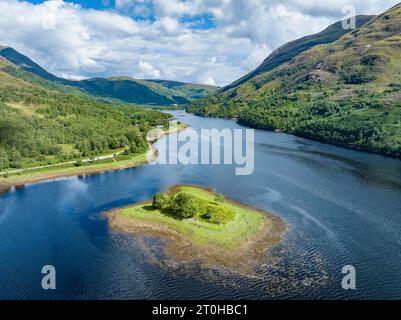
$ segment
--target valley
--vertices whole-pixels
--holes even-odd
[[[165,1],[128,1],[142,6],[123,10],[121,1],[85,2],[28,0],[0,1],[3,32],[0,41],[0,276],[0,299],[53,300],[230,299],[234,300],[323,299],[399,299],[401,295],[401,237],[401,3],[380,14],[387,7],[374,0],[376,10],[357,10],[355,29],[343,29],[335,4],[301,8],[299,0],[284,5],[261,1],[177,1],[180,5],[176,11],[161,10]],[[42,290],[42,265],[57,267],[57,290]],[[182,316],[192,310],[158,304],[152,313]],[[351,266],[356,273],[357,291],[343,286],[345,266]],[[22,18],[28,7],[32,9],[32,17]],[[214,308],[199,310],[216,313]]]
[[[17,172],[22,169],[49,166],[96,158],[104,160],[101,156],[113,154],[126,150],[126,156],[144,153],[147,149],[146,133],[153,127],[158,126],[168,127],[171,116],[156,110],[143,108],[118,101],[112,101],[88,95],[78,90],[45,79],[21,69],[7,60],[0,58],[0,171]]]
[[[189,103],[191,101],[202,98],[215,91],[218,87],[207,85],[185,83],[177,81],[136,79],[128,76],[115,76],[107,78],[94,78],[77,81],[58,77],[48,72],[29,58],[10,47],[0,46],[0,56],[15,66],[31,75],[35,75],[41,80],[49,83],[53,86],[63,87],[67,86],[71,89],[75,89],[88,94],[109,99],[116,99],[128,103],[147,106],[169,106]]]

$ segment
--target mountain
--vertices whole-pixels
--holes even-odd
[[[324,30],[316,34],[304,37],[290,42],[280,47],[273,52],[265,59],[261,65],[251,72],[240,79],[222,89],[223,92],[236,87],[249,80],[263,73],[265,73],[289,61],[299,54],[317,45],[331,43],[335,41],[348,32],[348,30],[343,29],[341,21],[340,21],[328,27]],[[356,26],[359,27],[363,25],[373,18],[375,16],[368,16],[360,15],[356,17]]]
[[[118,99],[129,103],[149,105],[163,105],[184,104],[196,99],[203,98],[217,89],[216,87],[203,85],[191,84],[165,80],[139,80],[128,77],[96,78],[79,81],[74,81],[61,78],[54,75],[48,72],[32,60],[12,48],[8,47],[0,46],[0,56],[17,66],[26,71],[54,83],[78,88],[92,95],[108,98]]]
[[[194,103],[187,109],[198,114],[226,117],[235,117],[242,124],[258,128],[283,131],[305,137],[354,148],[400,157],[401,153],[401,3],[383,13],[373,18],[356,29],[346,33],[333,42],[316,45],[295,55],[292,59],[273,68],[267,67],[266,72],[255,71],[249,80],[240,81],[206,99]],[[273,57],[266,60],[273,61],[277,53],[273,53]],[[298,45],[302,46],[300,38]]]
[[[103,97],[109,97],[121,100],[127,102],[137,104],[171,105],[174,104],[188,103],[190,101],[182,97],[175,97],[174,93],[170,92],[165,92],[164,88],[153,88],[145,82],[141,82],[131,78],[95,78],[93,79],[84,80],[74,83],[73,85],[84,90],[90,94]]]

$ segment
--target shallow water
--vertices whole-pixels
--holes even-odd
[[[0,299],[21,298],[25,299],[150,298],[224,299],[307,298],[401,298],[401,161],[367,153],[348,150],[284,134],[255,130],[255,172],[249,176],[236,176],[232,166],[206,165],[148,165],[143,167],[76,178],[61,179],[26,186],[0,196]],[[282,243],[271,252],[275,258],[271,263],[260,267],[261,278],[250,279],[216,271],[181,270],[179,266],[165,267],[148,260],[147,248],[158,245],[156,240],[121,235],[111,231],[101,213],[110,209],[150,198],[153,194],[175,184],[196,184],[213,188],[234,199],[276,213],[288,223],[289,229]],[[178,120],[188,123],[194,128],[242,128],[230,120],[202,118],[177,112]],[[57,290],[47,292],[41,288],[41,267],[48,264],[55,265],[57,272]],[[353,264],[357,272],[357,290],[347,291],[341,288],[342,266]]]

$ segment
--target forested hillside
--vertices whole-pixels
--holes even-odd
[[[73,159],[87,158],[127,148],[130,153],[134,154],[146,151],[147,145],[145,134],[152,126],[160,124],[167,125],[171,116],[152,110],[148,110],[119,103],[113,103],[94,98],[74,89],[69,89],[35,76],[0,58],[0,169],[28,167],[60,162]]]
[[[332,43],[315,46],[297,55],[289,61],[280,65],[222,93],[218,93],[206,99],[193,103],[187,110],[203,115],[237,118],[239,122],[248,126],[272,130],[279,130],[310,138],[360,149],[396,156],[401,156],[401,3],[360,27],[344,35]]]

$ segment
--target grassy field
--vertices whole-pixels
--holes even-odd
[[[222,203],[214,201],[216,196],[211,190],[193,186],[177,186],[169,189],[168,194],[172,195],[184,192],[213,206],[221,206],[233,210],[236,214],[234,220],[224,224],[218,224],[210,223],[198,216],[188,219],[179,220],[163,213],[153,207],[151,202],[146,202],[125,208],[112,211],[108,214],[111,227],[117,230],[129,233],[148,235],[160,238],[164,240],[170,240],[166,250],[167,255],[181,261],[198,261],[207,265],[227,267],[236,271],[249,271],[253,262],[265,255],[266,249],[279,242],[286,227],[282,220],[270,214],[241,204],[232,200],[226,199]]]
[[[69,164],[26,171],[22,173],[17,173],[11,174],[6,178],[3,176],[0,177],[0,192],[8,190],[12,186],[16,186],[50,179],[71,176],[96,173],[106,171],[115,170],[138,166],[146,163],[146,153],[144,153],[131,156],[116,156],[118,160],[108,159],[97,161],[93,163],[83,163],[79,166],[75,166],[74,164]]]

